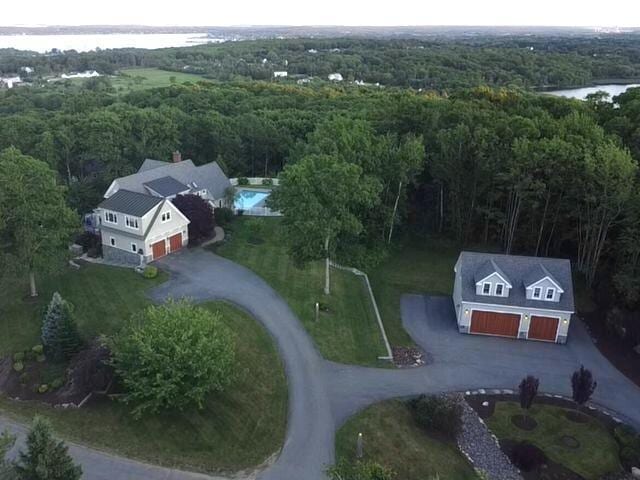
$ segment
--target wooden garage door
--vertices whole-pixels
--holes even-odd
[[[477,311],[473,310],[471,324],[471,333],[475,333],[495,335],[511,337],[517,337],[520,320],[520,315],[483,311]]]
[[[531,339],[551,341],[555,341],[559,322],[559,318],[536,316],[532,316],[529,329],[528,338]]]
[[[166,255],[165,239],[162,240],[153,244],[152,245],[153,258],[156,259],[160,258]]]
[[[169,238],[170,244],[170,251],[173,252],[178,250],[183,247],[182,246],[182,235],[183,234],[179,233]]]

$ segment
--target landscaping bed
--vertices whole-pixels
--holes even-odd
[[[209,247],[218,254],[245,266],[260,276],[282,296],[300,319],[325,358],[338,362],[371,366],[390,366],[389,362],[380,361],[377,357],[387,355],[372,305],[362,278],[346,271],[331,268],[331,295],[324,295],[324,262],[318,261],[302,266],[296,266],[288,254],[285,242],[281,235],[280,218],[253,218],[239,217],[232,224],[225,226],[227,236],[223,244]],[[315,305],[318,301],[320,311],[316,322]]]
[[[539,396],[534,404],[526,413],[536,425],[531,428],[531,421],[526,422],[526,428],[514,419],[525,414],[513,395],[473,395],[466,397],[469,404],[476,410],[499,440],[504,452],[510,455],[518,443],[525,442],[536,447],[543,452],[545,458],[542,465],[528,472],[522,472],[527,480],[543,479],[573,480],[582,478],[587,479],[598,479],[605,475],[621,472],[619,448],[612,430],[619,425],[615,420],[601,412],[583,409],[584,422],[575,422],[567,417],[567,412],[573,408],[573,403],[560,398]],[[483,406],[483,402],[489,402],[489,406]]]
[[[436,475],[441,479],[469,480],[478,478],[474,469],[459,451],[454,441],[434,432],[427,432],[417,424],[409,407],[404,401],[390,400],[373,405],[348,420],[338,431],[336,437],[336,454],[337,460],[353,461],[356,457],[356,445],[358,433],[363,433],[364,459],[379,463],[395,471],[399,480],[424,480]]]

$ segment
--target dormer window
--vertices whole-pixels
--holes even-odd
[[[115,213],[111,212],[105,212],[105,222],[108,223],[117,224],[117,216]]]
[[[495,295],[498,296],[503,296],[504,286],[503,284],[499,283],[497,283],[495,289]]]
[[[491,290],[491,283],[487,282],[486,281],[483,285],[483,295],[489,295]]]
[[[542,290],[541,287],[534,287],[532,297],[534,299],[540,299]]]
[[[162,222],[166,222],[170,220],[171,218],[171,212],[169,211],[165,211],[167,212],[162,213],[161,218]]]
[[[138,229],[138,222],[137,218],[133,217],[125,216],[125,225],[130,228],[134,229]]]
[[[555,289],[553,288],[547,288],[546,293],[546,300],[554,300],[555,296]]]

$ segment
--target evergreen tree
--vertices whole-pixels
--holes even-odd
[[[580,406],[585,404],[590,398],[594,392],[597,386],[597,382],[594,381],[591,371],[581,366],[580,369],[574,372],[571,379],[573,395],[573,400]]]
[[[68,447],[61,441],[57,441],[53,436],[52,428],[49,422],[36,415],[26,441],[27,451],[19,453],[19,459],[15,466],[19,479],[24,480],[79,480],[83,474],[80,466],[74,464],[68,452]]]
[[[81,341],[74,318],[71,304],[63,299],[59,293],[55,292],[45,314],[42,330],[42,335],[41,339],[47,356],[54,361],[62,361],[68,359],[78,351],[81,345]]]

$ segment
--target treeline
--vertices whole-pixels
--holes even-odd
[[[549,86],[553,87],[586,85],[598,79],[636,79],[640,77],[640,45],[638,33],[614,36],[481,36],[469,38],[399,39],[298,39],[241,41],[190,47],[152,50],[124,49],[83,53],[71,52],[43,55],[13,50],[0,50],[0,73],[19,72],[25,65],[36,69],[33,78],[65,72],[95,69],[104,74],[114,74],[127,67],[156,67],[176,71],[202,74],[209,78],[224,81],[251,80],[271,80],[275,71],[287,71],[294,80],[298,74],[326,80],[329,73],[340,72],[346,81],[362,80],[367,83],[438,90],[472,87],[479,85],[533,87]]]
[[[81,213],[93,208],[113,177],[135,171],[145,157],[168,159],[176,147],[198,164],[218,160],[230,176],[277,175],[286,166],[312,154],[333,154],[358,165],[382,186],[381,207],[361,213],[364,230],[341,244],[349,246],[336,253],[349,262],[371,267],[407,231],[448,235],[461,246],[489,245],[504,252],[571,257],[578,272],[600,291],[609,291],[609,301],[633,311],[640,307],[640,202],[637,161],[640,154],[640,89],[632,90],[617,98],[618,109],[596,99],[580,102],[506,89],[475,88],[449,95],[423,94],[406,90],[346,89],[328,86],[314,89],[254,82],[246,84],[197,84],[134,92],[124,96],[88,90],[73,94],[47,90],[15,89],[0,95],[0,150],[12,145],[52,166],[68,186],[69,203]],[[420,142],[421,161],[414,163],[416,144]]]

